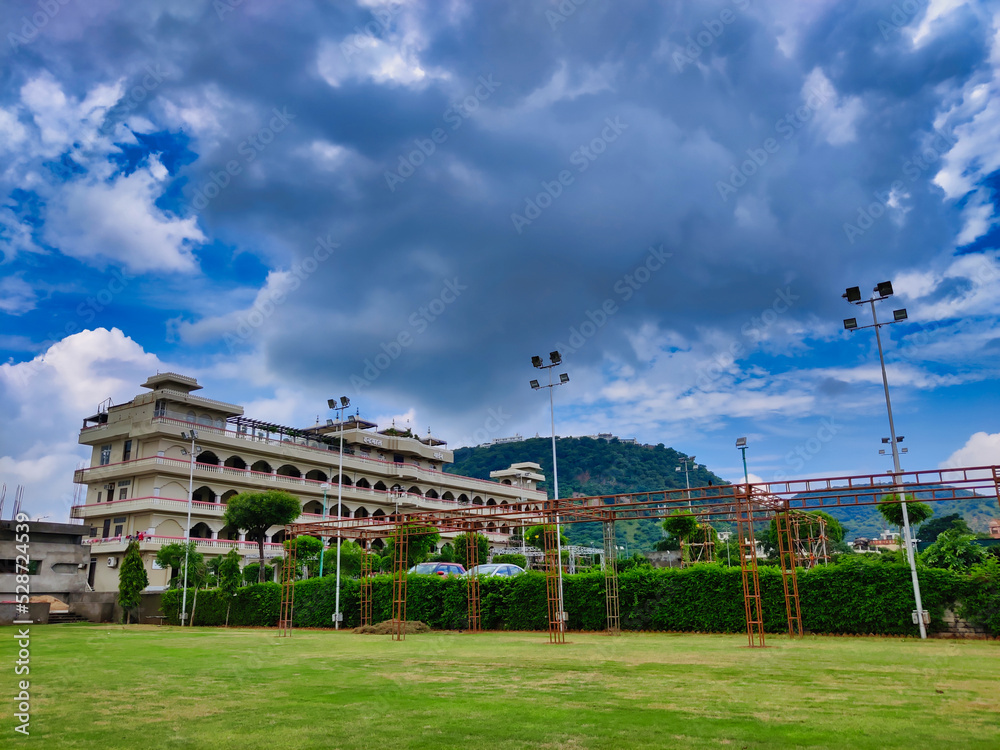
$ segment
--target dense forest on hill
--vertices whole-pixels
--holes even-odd
[[[557,438],[557,451],[560,496],[565,497],[576,495],[587,496],[649,491],[685,487],[685,473],[678,470],[685,455],[663,445],[647,446],[624,443],[616,439],[609,441],[584,437],[576,438]],[[532,438],[523,441],[470,448],[460,448],[455,451],[454,463],[446,470],[451,473],[486,479],[491,471],[507,468],[512,463],[530,461],[540,464],[548,482],[541,487],[547,489],[552,476],[551,438]],[[650,551],[663,535],[656,521],[619,522],[616,527],[619,544],[630,551]],[[571,524],[564,531],[571,543],[601,547],[603,543],[602,530],[598,524]],[[706,469],[691,466],[689,472],[691,487],[725,483],[722,479]]]
[[[582,437],[557,438],[560,496],[567,497],[575,494],[586,496],[662,490],[685,487],[684,471],[678,471],[684,454],[663,445],[647,446]],[[458,449],[454,452],[454,463],[445,470],[460,475],[489,479],[489,471],[504,469],[513,463],[529,461],[538,463],[549,480],[552,476],[551,438],[531,438],[524,441]],[[1000,517],[1000,510],[995,497],[970,497],[966,499],[931,503],[936,518],[956,512],[963,516],[974,532],[986,532],[989,519]],[[828,509],[830,513],[845,525],[848,541],[858,537],[877,537],[880,531],[887,528],[876,508],[869,506]],[[618,544],[631,551],[651,551],[663,535],[657,522],[651,520],[617,523]],[[602,547],[602,530],[598,524],[573,524],[567,526],[564,532],[572,543]],[[726,483],[703,466],[689,471],[691,487]],[[918,492],[918,499],[926,501],[929,494]]]

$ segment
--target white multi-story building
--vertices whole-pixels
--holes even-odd
[[[117,590],[118,568],[129,538],[141,535],[140,546],[152,589],[166,585],[169,572],[153,568],[160,546],[185,539],[189,483],[192,464],[182,432],[196,430],[198,452],[193,465],[191,535],[207,558],[235,548],[250,562],[257,561],[258,547],[224,522],[227,499],[241,492],[281,488],[301,498],[303,522],[336,515],[338,483],[342,494],[341,516],[354,518],[383,515],[395,510],[442,509],[476,505],[541,504],[547,493],[536,488],[544,479],[537,464],[518,464],[494,474],[500,482],[448,474],[442,470],[454,457],[442,440],[392,428],[379,430],[377,425],[355,416],[300,430],[247,418],[242,407],[193,394],[202,387],[193,378],[168,372],[150,377],[142,386],[150,390],[125,404],[104,406],[84,421],[78,442],[93,447],[91,465],[76,472],[74,481],[87,486],[83,504],[72,507],[71,516],[88,526],[92,556],[88,583],[97,591]],[[283,527],[272,527],[266,537],[265,554],[268,559],[282,555]],[[488,522],[484,531],[497,543],[505,543],[512,530],[501,522]],[[343,473],[339,475],[341,426],[343,430]]]

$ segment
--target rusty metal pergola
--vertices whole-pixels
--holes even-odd
[[[803,635],[796,570],[827,559],[825,522],[806,511],[874,505],[889,495],[908,494],[923,502],[959,501],[975,497],[995,499],[1000,507],[1000,465],[884,474],[874,474],[678,489],[518,503],[504,506],[462,506],[458,508],[395,513],[379,517],[322,520],[287,525],[285,538],[308,535],[357,540],[364,550],[361,577],[361,624],[371,624],[372,612],[370,543],[376,538],[394,539],[393,602],[393,640],[404,640],[406,619],[407,543],[410,536],[434,530],[472,534],[488,531],[487,522],[513,527],[543,524],[546,528],[545,539],[549,642],[565,643],[566,614],[558,611],[557,578],[561,563],[556,552],[555,519],[558,514],[561,524],[599,522],[604,528],[607,633],[621,632],[615,545],[615,522],[624,520],[661,519],[674,512],[692,513],[703,527],[713,522],[733,524],[738,544],[748,646],[752,648],[766,645],[754,527],[775,520],[789,636]],[[282,597],[278,628],[281,635],[291,635],[294,606],[294,545],[289,563],[283,566]],[[468,631],[481,631],[479,583],[475,576],[467,577]],[[469,567],[478,564],[476,543],[467,544]],[[711,555],[710,547],[699,556]]]

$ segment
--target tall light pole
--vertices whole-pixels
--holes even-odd
[[[736,447],[741,451],[745,478],[745,483],[749,486],[748,472],[746,459],[747,441],[747,437],[739,437],[736,442]]]
[[[350,404],[349,397],[343,396],[339,399],[340,405],[333,399],[328,399],[328,408],[340,412],[338,420],[340,440],[338,480],[337,484],[338,488],[337,507],[338,527],[342,516],[342,502],[344,439],[344,411]],[[335,605],[335,611],[334,615],[335,629],[339,631],[339,626],[342,619],[342,614],[339,609],[340,593],[341,558],[341,537],[338,532],[337,541],[336,572]]]
[[[692,506],[691,502],[689,472],[689,466],[696,461],[696,456],[689,456],[679,459],[683,465],[683,470],[685,474],[687,492],[686,493],[690,510]],[[675,471],[682,471],[681,467],[675,467]]]
[[[881,326],[893,324],[908,319],[906,308],[893,310],[893,320],[884,322],[878,320],[875,302],[885,300],[894,294],[891,282],[880,282],[873,290],[874,295],[867,300],[863,300],[859,287],[848,288],[842,296],[851,304],[859,305],[870,304],[873,321],[872,325],[858,326],[856,317],[843,320],[845,330],[853,331],[868,328],[875,329],[890,431],[890,442],[894,465],[893,482],[902,510],[904,538],[910,569],[917,613],[916,617],[921,639],[926,639],[926,630],[923,618],[922,600],[911,537],[911,533],[905,496],[899,484],[899,476],[902,472],[900,467],[898,442],[895,430],[883,351],[879,330]]]
[[[193,498],[193,474],[196,456],[203,450],[194,444],[198,437],[197,431],[193,429],[189,432],[182,432],[181,437],[185,440],[190,440],[191,444],[190,451],[181,448],[182,455],[189,455],[190,459],[187,519],[185,537],[185,557],[183,579],[182,602],[181,625],[183,626],[187,618],[186,605],[186,597],[188,573],[190,542],[191,521]]]
[[[565,631],[565,618],[563,588],[563,577],[561,551],[561,527],[557,501],[559,497],[557,464],[556,455],[556,440],[554,424],[554,410],[553,387],[569,382],[569,376],[565,373],[560,374],[558,383],[552,381],[552,369],[562,363],[560,352],[553,350],[550,354],[550,364],[544,365],[540,356],[532,356],[532,363],[535,368],[548,370],[549,380],[548,385],[539,385],[537,380],[530,380],[531,389],[548,388],[550,397],[550,412],[552,443],[553,469],[553,498],[556,509],[556,533],[558,564],[558,597],[560,630]]]

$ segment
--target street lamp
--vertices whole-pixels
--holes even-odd
[[[561,527],[557,501],[559,497],[557,464],[556,455],[556,440],[554,424],[554,409],[553,388],[558,385],[562,385],[570,381],[567,373],[560,374],[558,383],[552,381],[552,369],[563,362],[559,351],[552,351],[549,356],[550,364],[544,365],[540,356],[533,356],[531,360],[533,366],[537,369],[548,370],[549,378],[549,385],[539,385],[538,380],[531,380],[530,385],[533,390],[548,388],[550,396],[550,414],[552,437],[553,475],[553,498],[556,509],[556,533],[558,564],[558,601],[560,630],[565,631],[565,621],[561,548]]]
[[[186,598],[190,543],[191,520],[193,499],[193,474],[196,456],[201,453],[203,449],[195,445],[198,435],[197,431],[193,429],[189,432],[182,432],[181,437],[185,440],[190,440],[191,446],[190,451],[184,448],[181,449],[182,455],[189,455],[190,459],[189,478],[188,505],[185,539],[185,558],[183,580],[181,624],[183,626],[187,618],[186,605]]]
[[[859,326],[855,318],[844,319],[844,329],[852,331],[871,327],[875,329],[890,432],[889,442],[894,462],[893,480],[895,486],[901,473],[898,444],[903,438],[896,438],[882,344],[879,330],[881,326],[893,324],[907,319],[906,308],[894,310],[892,321],[882,322],[878,320],[875,302],[885,300],[894,294],[891,282],[886,281],[878,284],[873,290],[873,296],[866,300],[862,299],[859,287],[848,288],[842,296],[850,303],[860,306],[866,304],[870,305],[873,321],[871,325]],[[905,498],[901,488],[895,487],[902,509],[904,537],[911,574],[917,612],[917,622],[921,638],[926,639],[926,631],[923,619],[922,599],[911,539],[911,532]]]
[[[321,520],[326,520],[327,516],[327,493],[331,486],[329,482],[323,482],[320,486],[323,490],[323,503]],[[324,564],[326,540],[325,536],[321,534],[321,545],[319,572],[319,578],[323,577]]]
[[[341,396],[339,406],[334,399],[328,399],[328,406],[331,410],[340,412],[339,419],[340,445],[339,456],[337,509],[338,525],[338,531],[342,515],[343,458],[344,450],[344,411],[350,404],[349,397]],[[335,611],[334,615],[335,629],[339,631],[339,626],[342,619],[342,615],[339,609],[340,593],[341,553],[341,537],[338,532],[337,540],[335,602]]]
[[[749,484],[747,465],[746,459],[747,441],[747,437],[739,437],[736,441],[736,448],[741,451],[744,470],[745,482],[748,486]]]

